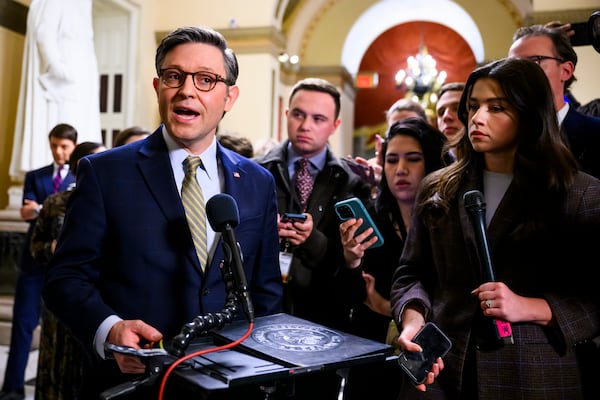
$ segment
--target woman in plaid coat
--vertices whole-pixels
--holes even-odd
[[[411,339],[427,320],[435,322],[452,340],[452,348],[446,357],[435,362],[424,384],[416,386],[406,379],[401,399],[584,399],[583,375],[591,371],[577,359],[575,344],[600,334],[599,295],[593,275],[598,266],[597,247],[600,242],[600,181],[579,171],[575,160],[561,139],[549,85],[541,67],[532,61],[512,58],[496,61],[475,70],[468,79],[459,107],[459,117],[468,130],[457,148],[459,161],[426,177],[418,197],[413,221],[393,283],[391,297],[393,315],[400,331],[399,346],[409,351],[421,350]],[[477,253],[478,244],[463,198],[464,193],[478,189],[485,197],[487,234],[495,280],[491,283],[482,272]],[[491,319],[508,322],[512,328],[512,344],[498,341],[491,326]],[[596,388],[585,385],[585,396],[597,398]]]

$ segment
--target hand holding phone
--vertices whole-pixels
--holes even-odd
[[[335,210],[340,220],[345,221],[353,218],[357,219],[361,218],[363,221],[362,225],[357,230],[355,236],[360,234],[370,227],[373,228],[373,235],[377,236],[378,240],[369,248],[374,248],[383,245],[384,239],[363,204],[362,201],[355,197],[354,197],[335,203]]]
[[[308,219],[307,218],[306,214],[296,213],[284,213],[281,219],[281,222],[304,222]]]
[[[438,357],[443,357],[447,354],[451,347],[451,341],[433,322],[427,322],[423,328],[415,335],[412,341],[420,345],[423,352],[402,351],[399,355],[398,362],[400,366],[415,384],[423,384],[427,376]]]

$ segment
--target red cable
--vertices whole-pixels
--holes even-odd
[[[250,334],[253,328],[253,322],[250,322],[248,328],[246,332],[242,337],[235,341],[225,345],[207,349],[205,349],[189,354],[178,359],[169,367],[162,378],[158,396],[158,400],[162,400],[163,398],[165,388],[168,377],[173,370],[182,362],[200,355],[206,354],[217,351],[228,349],[236,346],[244,341]]]

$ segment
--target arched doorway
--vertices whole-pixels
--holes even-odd
[[[354,153],[358,155],[366,155],[373,135],[385,129],[385,111],[397,99],[403,97],[405,93],[396,87],[395,73],[407,66],[407,56],[416,54],[421,44],[426,45],[429,53],[436,59],[438,70],[444,70],[448,74],[446,82],[465,80],[477,63],[484,60],[483,42],[478,29],[470,15],[456,3],[448,0],[431,0],[426,3],[416,4],[408,0],[384,1],[375,4],[363,13],[353,26],[346,39],[342,53],[342,63],[352,75],[377,73],[378,81],[376,86],[357,90],[354,114]]]

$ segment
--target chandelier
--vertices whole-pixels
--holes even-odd
[[[284,52],[281,52],[278,57],[278,61],[283,69],[290,72],[298,72],[300,65],[299,66],[300,59],[298,55],[290,55]]]
[[[396,87],[399,89],[406,88],[407,93],[407,97],[417,97],[418,101],[427,102],[430,100],[425,98],[436,92],[444,82],[447,76],[445,71],[438,71],[436,67],[436,60],[429,54],[426,46],[421,42],[418,53],[414,56],[407,57],[407,68],[399,71],[395,74]]]

